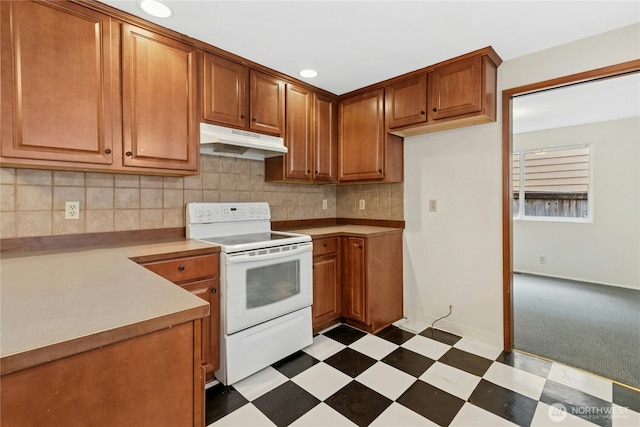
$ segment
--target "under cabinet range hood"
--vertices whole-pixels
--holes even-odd
[[[264,160],[265,158],[279,156],[287,153],[288,149],[284,146],[284,138],[255,133],[236,129],[219,126],[205,123],[200,123],[200,154],[236,157],[257,160]]]

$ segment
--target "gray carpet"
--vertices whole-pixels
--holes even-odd
[[[640,291],[636,290],[528,275],[515,274],[513,290],[514,304],[514,348],[588,371],[633,387],[640,388]]]

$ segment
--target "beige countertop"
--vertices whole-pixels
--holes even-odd
[[[147,258],[153,255],[179,253],[184,256],[219,251],[216,246],[191,240],[183,240],[174,242],[73,251],[43,253],[33,252],[19,256],[4,256],[0,262],[0,351],[1,373],[6,373],[77,353],[202,317],[208,315],[209,307],[205,301],[141,266],[129,258]]]
[[[310,235],[314,239],[339,236],[372,237],[390,234],[401,233],[403,230],[399,228],[372,226],[356,225],[335,225],[333,226],[327,226],[291,229],[286,231]]]

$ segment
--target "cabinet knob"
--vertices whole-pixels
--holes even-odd
[[[212,294],[216,294],[217,293],[217,289],[215,288],[211,288],[211,292]]]
[[[315,172],[316,176],[319,172],[317,169]]]
[[[426,114],[425,111],[421,110],[423,111],[420,111],[421,116],[422,115],[425,115]]]
[[[324,242],[323,247],[327,248],[325,247],[328,247],[328,245],[329,244],[325,243]]]
[[[378,173],[382,173],[382,169],[378,169]]]
[[[438,111],[437,108],[434,107],[432,110],[433,112],[437,112]]]
[[[243,119],[245,118],[245,115],[243,114],[241,114],[240,118]]]
[[[361,249],[362,249],[362,245],[358,245],[358,248]]]
[[[307,174],[310,174],[311,172],[311,170],[307,170]]]
[[[256,117],[252,117],[251,121],[252,120],[254,122],[258,121],[257,120],[257,118]]]
[[[127,151],[125,154],[125,155],[130,157],[131,155],[132,157],[132,153],[131,151]]]
[[[179,271],[183,271],[185,270],[185,266],[181,265],[179,267],[178,265],[178,269]]]
[[[105,152],[104,150],[105,154],[109,155],[107,154],[111,154],[112,150],[108,148],[106,150],[105,148]]]

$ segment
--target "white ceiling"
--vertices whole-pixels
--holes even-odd
[[[504,60],[506,60],[635,23],[640,22],[640,1],[462,1],[266,1],[168,0],[164,1],[173,11],[173,17],[163,19],[146,16],[135,0],[103,0],[102,2],[243,57],[293,77],[303,68],[313,68],[319,72],[319,76],[307,82],[338,95],[491,45]]]

